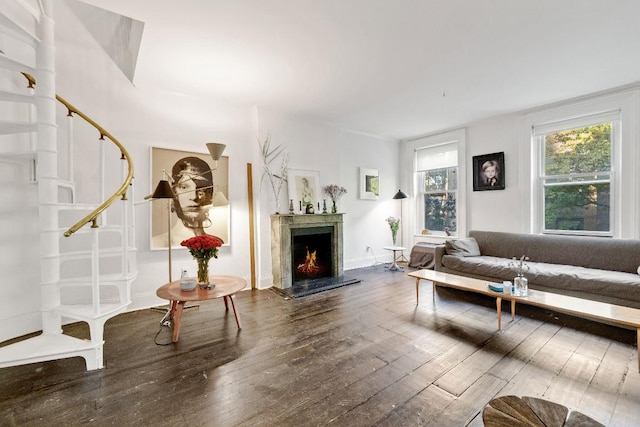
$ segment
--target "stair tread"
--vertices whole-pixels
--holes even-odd
[[[135,279],[137,276],[137,272],[131,272],[127,275],[117,274],[119,273],[100,275],[100,281],[102,285],[106,282],[127,281]],[[87,286],[91,286],[91,278],[87,276],[88,277],[76,277],[72,278],[60,279],[58,283],[61,286],[70,286],[86,284]]]
[[[85,250],[69,252],[61,252],[60,254],[52,255],[43,255],[42,258],[45,259],[57,257],[65,261],[81,259],[89,259],[91,255],[91,249],[87,249]],[[108,256],[112,258],[118,256],[122,253],[122,247],[115,247],[111,248],[104,248],[100,249],[99,254],[106,256]],[[129,248],[124,251],[128,254],[133,252],[137,252],[137,249],[133,248]]]
[[[2,64],[4,68],[12,70],[18,72],[26,72],[31,74],[35,74],[35,70],[34,67],[28,65],[12,59],[8,57],[4,54],[0,52],[0,64]]]
[[[25,40],[30,42],[33,46],[35,44],[32,42],[40,42],[39,38],[34,34],[17,23],[5,15],[0,14],[0,25],[11,31],[16,35]],[[33,12],[31,8],[25,8],[29,13],[33,15]]]
[[[24,94],[2,90],[0,90],[0,100],[12,102],[17,102],[28,103],[35,104],[35,96],[28,94]]]
[[[37,132],[37,124],[20,121],[0,121],[0,134],[3,135],[22,133],[33,132]]]
[[[130,301],[122,303],[118,303],[100,304],[100,313],[93,313],[93,304],[85,304],[63,305],[56,307],[56,311],[65,316],[80,320],[91,320],[103,318],[110,318],[122,312],[130,305]]]
[[[76,338],[62,334],[43,334],[38,336],[26,339],[0,348],[0,367],[11,366],[32,362],[57,359],[62,357],[71,357],[75,355],[80,351],[94,350],[102,346],[102,343],[93,343],[90,341]]]

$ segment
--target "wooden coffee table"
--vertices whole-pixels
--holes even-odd
[[[180,279],[166,284],[159,288],[156,293],[158,297],[171,301],[171,305],[169,317],[174,323],[172,342],[178,342],[182,315],[185,303],[189,301],[201,301],[223,297],[226,309],[228,312],[230,301],[233,310],[238,329],[242,329],[239,315],[234,302],[234,294],[246,287],[246,280],[239,277],[219,275],[220,276],[210,276],[210,283],[216,285],[211,289],[203,289],[198,286],[193,290],[189,291],[182,291],[180,288]]]
[[[407,274],[416,279],[416,304],[418,304],[420,280],[428,280],[433,282],[432,294],[434,299],[436,286],[448,287],[481,294],[496,298],[496,305],[498,320],[498,329],[501,329],[501,307],[503,299],[511,301],[511,309],[512,321],[515,317],[516,303],[527,304],[566,313],[596,321],[612,324],[624,327],[636,329],[637,333],[638,361],[638,369],[640,373],[640,309],[558,294],[536,290],[530,290],[528,296],[523,297],[491,291],[488,287],[489,281],[466,277],[430,270],[419,270]]]

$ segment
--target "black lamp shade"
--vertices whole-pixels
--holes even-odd
[[[174,197],[174,193],[171,186],[167,180],[160,180],[155,190],[151,196],[151,198],[156,199],[169,199]]]
[[[397,193],[393,196],[393,199],[403,199],[408,197],[408,195],[406,193],[399,189]]]

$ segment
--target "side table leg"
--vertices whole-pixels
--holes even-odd
[[[177,304],[175,308],[175,313],[173,317],[174,321],[174,328],[173,333],[172,342],[176,343],[178,341],[181,323],[181,319],[185,303],[185,301],[177,301]]]
[[[241,323],[238,311],[235,305],[234,299],[234,295],[231,295],[228,297],[231,302],[231,304],[233,308],[235,318],[238,328],[238,329],[242,329]]]
[[[496,299],[496,303],[498,320],[498,330],[501,330],[501,305],[502,299],[501,297],[497,297]]]
[[[228,302],[227,297],[228,299],[228,296],[224,296],[223,298],[225,306],[225,310],[228,311],[229,309]]]
[[[637,331],[637,339],[638,357],[638,367],[640,373],[640,328],[638,328]]]

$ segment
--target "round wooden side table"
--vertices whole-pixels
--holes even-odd
[[[173,281],[162,286],[156,292],[157,296],[170,301],[171,305],[169,317],[173,321],[174,325],[172,340],[174,343],[178,341],[184,304],[188,301],[201,301],[220,298],[222,297],[224,301],[226,310],[228,311],[230,301],[233,310],[238,329],[242,329],[239,314],[234,302],[234,294],[246,287],[246,280],[239,277],[233,276],[218,275],[216,276],[210,276],[210,283],[216,285],[210,289],[203,289],[198,286],[194,289],[189,291],[184,291],[180,289],[180,280]]]

